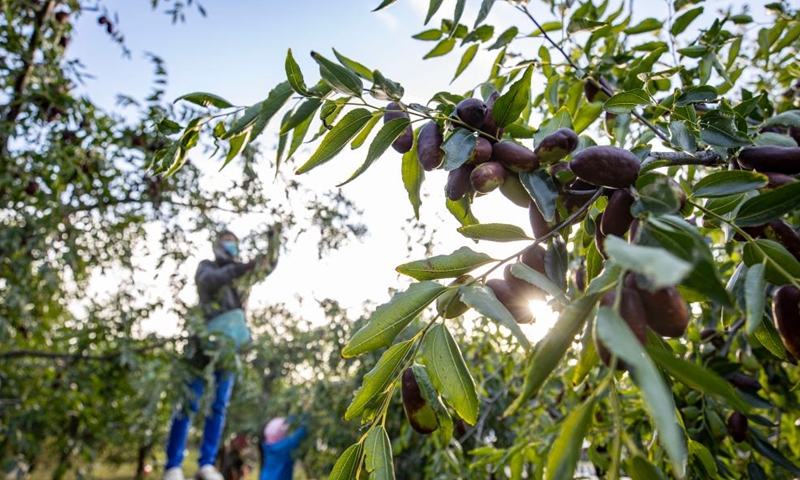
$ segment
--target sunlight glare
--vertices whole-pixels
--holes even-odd
[[[530,308],[534,318],[533,322],[529,324],[519,325],[526,337],[533,343],[537,343],[544,337],[557,321],[558,317],[558,313],[552,310],[546,301],[542,300],[534,300],[530,302]]]

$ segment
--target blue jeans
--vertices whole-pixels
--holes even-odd
[[[222,435],[227,407],[229,403],[234,382],[234,373],[227,371],[216,371],[215,375],[216,395],[209,415],[206,419],[203,434],[203,439],[200,449],[199,466],[213,465],[215,462],[219,443]],[[188,434],[191,424],[191,416],[198,411],[200,402],[205,388],[205,382],[203,378],[196,378],[189,386],[191,391],[188,408],[184,404],[173,413],[171,426],[166,449],[167,459],[165,469],[179,467],[183,460]]]

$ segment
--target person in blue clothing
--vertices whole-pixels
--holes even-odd
[[[303,440],[307,435],[307,428],[303,424],[289,436],[290,422],[281,416],[269,421],[265,427],[262,448],[263,457],[260,480],[293,480],[294,460],[291,453],[298,448]]]
[[[195,278],[197,286],[200,307],[208,330],[221,331],[237,344],[246,342],[249,334],[244,313],[247,291],[237,280],[255,270],[260,279],[270,274],[277,264],[280,241],[280,224],[268,231],[268,251],[251,262],[243,263],[238,262],[239,255],[238,238],[231,232],[226,230],[219,234],[213,244],[214,260],[204,260],[200,262]],[[234,383],[234,372],[218,367],[215,372],[214,399],[204,425],[202,442],[200,447],[198,480],[225,480],[214,465],[225,422],[226,410],[230,400]],[[200,401],[206,389],[205,379],[197,375],[188,385],[190,392],[186,404],[178,407],[173,415],[167,440],[164,480],[184,480],[184,475],[181,467],[191,424],[191,416],[199,410]],[[198,370],[204,369],[212,360],[205,351],[203,343],[197,335],[192,335],[188,361]]]

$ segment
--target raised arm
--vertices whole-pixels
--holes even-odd
[[[213,262],[205,260],[199,264],[195,278],[198,289],[212,292],[240,277],[253,268],[253,264],[231,263],[223,266],[219,266]]]

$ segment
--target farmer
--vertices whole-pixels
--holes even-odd
[[[293,476],[294,462],[292,452],[297,449],[307,434],[306,426],[302,425],[291,435],[287,437],[290,426],[290,421],[282,417],[276,417],[269,421],[265,427],[262,448],[263,457],[260,480],[292,480]]]
[[[230,231],[222,231],[213,243],[214,261],[204,260],[199,264],[195,277],[200,306],[208,331],[218,335],[223,345],[237,349],[249,340],[249,331],[245,322],[243,297],[247,294],[246,288],[236,286],[235,281],[252,271],[262,279],[271,273],[277,264],[280,237],[278,229],[273,228],[268,231],[268,252],[250,263],[237,263],[239,253],[237,237]],[[224,480],[214,465],[234,382],[234,372],[218,368],[215,372],[215,398],[205,422],[202,443],[200,447],[198,480]],[[166,448],[167,457],[164,480],[185,480],[181,467],[192,416],[197,411],[205,388],[205,378],[198,377],[190,382],[188,404],[180,406],[173,415]],[[190,362],[201,370],[212,360],[203,350],[204,344],[195,336],[192,340],[194,347],[189,355]]]

